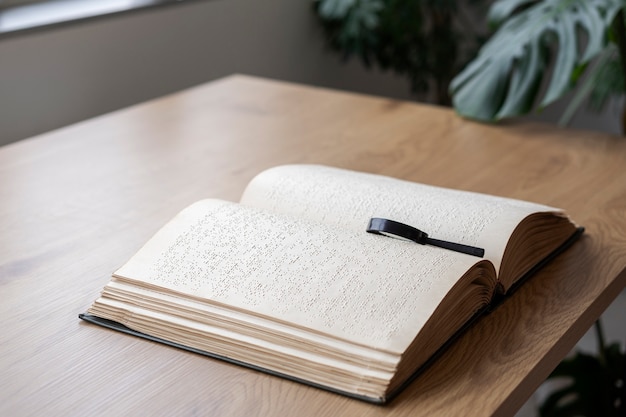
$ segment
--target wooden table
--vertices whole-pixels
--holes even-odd
[[[0,148],[0,309],[2,313],[0,415],[195,415],[288,416],[358,415],[362,416],[509,415],[519,408],[626,284],[626,140],[595,133],[561,130],[540,125],[517,124],[495,127],[465,121],[446,109],[326,90],[243,76],[234,76]],[[193,201],[209,196],[237,201],[247,182],[262,169],[285,163],[319,163],[399,177],[415,181],[530,200],[565,208],[588,231],[582,240],[525,285],[518,293],[468,331],[441,359],[388,406],[376,406],[97,327],[80,321],[77,315],[87,309],[115,270],[175,213]]]

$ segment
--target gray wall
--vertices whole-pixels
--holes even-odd
[[[410,99],[407,81],[392,75],[366,71],[356,62],[343,66],[337,55],[326,50],[321,32],[312,13],[310,0],[214,0],[154,9],[0,38],[0,145],[21,139],[233,73],[243,73],[403,99]],[[591,121],[591,126],[606,129],[606,122]],[[554,119],[549,112],[540,118]]]
[[[233,73],[243,73],[293,81],[402,97],[408,97],[406,81],[389,76],[367,73],[358,65],[342,66],[338,57],[325,49],[322,36],[312,14],[310,1],[280,0],[250,1],[244,0],[216,0],[203,2],[195,2],[95,20],[0,39],[0,144],[10,142]]]

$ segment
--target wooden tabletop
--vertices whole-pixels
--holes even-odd
[[[357,415],[361,416],[510,415],[516,411],[626,285],[626,140],[602,134],[562,130],[542,125],[516,124],[488,126],[465,121],[446,109],[234,75],[227,78],[0,148],[0,284],[2,328],[0,343],[0,415],[161,415],[306,416]],[[431,184],[530,200],[563,208],[588,231],[583,238],[461,338],[430,369],[387,406],[372,405],[81,322],[78,317],[98,295],[111,276],[158,228],[185,206],[207,196],[237,201],[249,179],[265,168],[287,163],[317,163],[383,174]]]

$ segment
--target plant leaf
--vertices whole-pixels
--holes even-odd
[[[570,416],[591,416],[594,410],[598,411],[600,416],[605,414],[600,412],[603,405],[603,395],[610,381],[605,376],[603,367],[598,358],[588,354],[578,353],[575,357],[562,361],[557,367],[550,377],[569,377],[568,385],[550,394],[539,409],[541,417]]]
[[[380,21],[380,12],[384,6],[383,0],[319,0],[314,3],[318,14],[329,39],[329,45],[334,49],[341,51],[345,60],[354,55],[359,56],[366,66],[371,66],[371,56],[377,44],[377,31]]]
[[[337,19],[344,18],[348,12],[355,4],[358,0],[321,0],[319,6],[319,14],[324,17],[330,19]]]
[[[596,110],[601,109],[611,95],[622,94],[624,90],[624,82],[621,72],[621,65],[618,54],[617,49],[613,43],[606,48],[592,64],[588,70],[586,78],[576,91],[563,113],[558,122],[559,125],[564,126],[568,125],[575,113],[589,97],[589,107]]]
[[[493,3],[489,10],[488,17],[487,19],[490,27],[495,28],[499,26],[499,25],[513,14],[513,12],[520,8],[528,5],[532,3],[536,3],[538,0],[498,0]]]
[[[621,385],[626,371],[626,352],[622,352],[620,344],[616,342],[606,347],[601,343],[599,347],[600,352],[597,356],[579,352],[574,356],[562,361],[548,378],[565,379],[566,385],[552,392],[539,407],[540,417],[587,417],[598,416],[615,417],[623,415],[623,409],[620,410],[621,404],[626,398],[626,393]]]
[[[624,93],[625,89],[625,82],[623,73],[623,69],[617,47],[607,49],[607,58],[602,66],[599,67],[598,72],[593,84],[593,88],[589,97],[589,108],[597,112],[601,111],[611,97],[618,97]]]
[[[484,121],[493,121],[526,113],[531,110],[542,94],[539,88],[551,61],[555,63],[547,89],[540,103],[542,107],[561,97],[571,86],[573,78],[578,71],[606,47],[608,29],[617,12],[626,5],[626,0],[545,0],[535,3],[510,17],[481,49],[476,59],[467,66],[451,83],[450,92],[453,97],[453,104],[460,115]],[[492,5],[492,15],[502,19],[519,7],[530,4],[528,0],[500,0]]]

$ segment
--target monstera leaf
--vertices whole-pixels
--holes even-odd
[[[606,48],[608,43],[608,31],[615,16],[626,4],[626,0],[497,0],[490,9],[490,23],[499,26],[498,30],[481,49],[478,55],[451,83],[450,92],[453,97],[453,104],[460,115],[484,121],[493,121],[526,113],[537,103],[542,107],[556,100],[569,90],[591,60]],[[553,68],[546,89],[540,88],[549,68]]]

